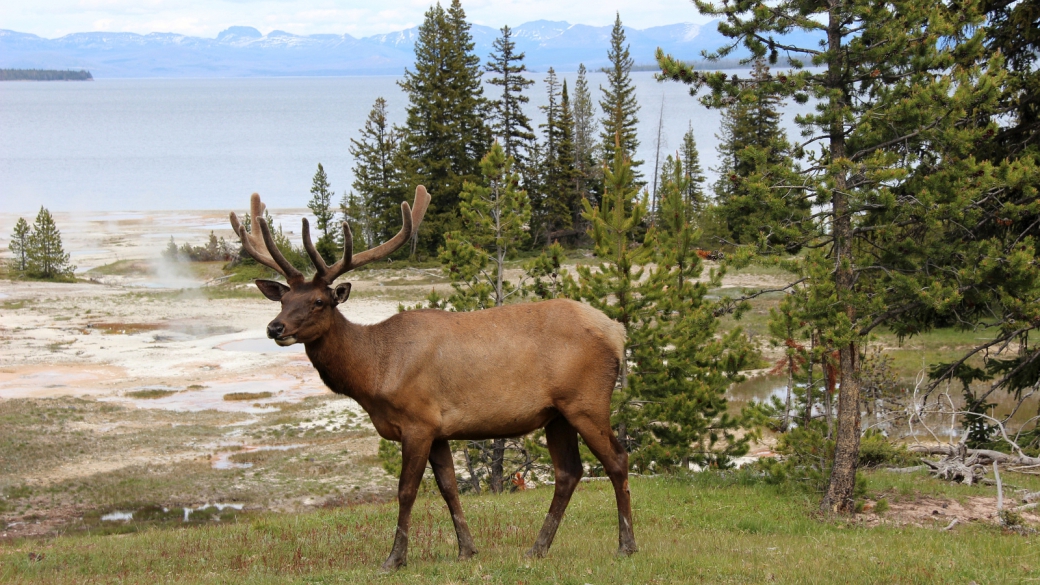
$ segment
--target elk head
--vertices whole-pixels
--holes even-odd
[[[351,270],[388,256],[405,244],[417,231],[430,201],[430,196],[421,184],[416,190],[414,206],[402,201],[402,228],[393,238],[375,248],[353,255],[351,230],[346,222],[342,224],[344,243],[343,257],[331,266],[327,266],[311,241],[308,219],[302,219],[304,246],[316,270],[310,281],[283,256],[276,245],[269,226],[263,216],[265,207],[256,193],[251,196],[251,231],[247,231],[233,211],[230,215],[231,226],[239,236],[244,250],[254,259],[284,276],[288,285],[269,280],[256,280],[256,285],[267,298],[281,303],[282,311],[267,327],[267,335],[281,346],[311,342],[321,337],[331,326],[335,307],[349,298],[351,283],[342,283],[332,287],[336,278]]]

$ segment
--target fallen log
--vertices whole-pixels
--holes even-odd
[[[955,445],[910,445],[909,450],[916,453],[939,455],[944,455],[948,457],[958,457],[975,458],[978,463],[985,465],[995,462],[1004,465],[1026,466],[1031,465],[1040,465],[1040,458],[1009,454],[993,450],[983,449],[962,449]]]

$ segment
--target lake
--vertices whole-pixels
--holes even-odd
[[[89,82],[0,82],[0,212],[34,214],[42,204],[53,211],[179,210],[245,208],[250,193],[259,191],[271,208],[297,208],[305,206],[316,166],[321,161],[339,198],[353,180],[349,138],[356,138],[377,96],[387,98],[392,123],[403,124],[407,99],[392,76],[377,77],[202,79],[112,79]],[[663,103],[665,123],[662,135],[662,156],[677,149],[688,126],[693,125],[704,169],[713,181],[720,113],[705,109],[680,83],[658,83],[651,72],[632,73],[641,105],[639,131],[644,174],[651,175],[659,116]],[[529,92],[528,114],[536,126],[544,120],[537,107],[546,102],[541,73]],[[607,82],[603,73],[589,74],[594,101],[600,98],[598,86]],[[785,112],[785,123],[793,138],[792,115],[809,107],[791,104]],[[564,73],[572,92],[576,73]],[[487,87],[484,93],[492,98],[498,88]]]

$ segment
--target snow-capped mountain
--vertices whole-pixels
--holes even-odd
[[[223,77],[399,74],[412,63],[417,27],[359,39],[347,34],[295,35],[278,29],[265,35],[251,26],[232,26],[211,39],[168,33],[145,34],[99,32],[75,33],[54,39],[0,29],[0,68],[89,69],[95,78],[116,77]],[[526,53],[525,64],[533,71],[543,71],[551,66],[561,71],[575,70],[581,62],[592,70],[606,65],[611,26],[600,27],[542,20],[525,23],[512,29],[518,52]],[[725,43],[714,22],[702,25],[684,23],[641,29],[625,28],[631,54],[637,65],[653,63],[656,48],[685,59],[698,60],[702,50],[712,50]],[[471,29],[477,55],[486,60],[500,30],[475,24]]]

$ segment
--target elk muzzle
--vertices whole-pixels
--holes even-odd
[[[267,328],[267,333],[268,337],[274,340],[279,346],[288,346],[294,344],[296,340],[295,336],[285,336],[284,333],[285,328],[283,323],[277,320],[270,322]]]

